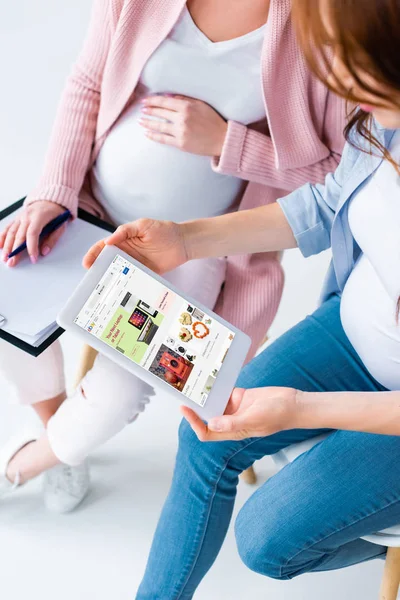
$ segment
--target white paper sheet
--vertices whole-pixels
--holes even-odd
[[[39,345],[40,339],[45,339],[54,328],[57,315],[83,276],[85,271],[81,265],[82,259],[90,247],[97,241],[107,236],[107,231],[84,221],[78,219],[68,225],[67,230],[47,257],[40,257],[36,265],[31,264],[25,252],[23,260],[14,268],[8,268],[4,263],[0,263],[0,314],[6,318],[4,330],[34,345]],[[0,222],[1,229],[11,220],[15,217],[15,213]]]
[[[52,333],[56,331],[59,327],[57,323],[54,323],[38,334],[34,336],[25,335],[21,333],[9,332],[23,341],[34,347],[39,347],[44,341],[50,337]]]

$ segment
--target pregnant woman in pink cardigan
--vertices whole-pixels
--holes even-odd
[[[91,23],[85,44],[64,91],[40,184],[29,194],[23,216],[0,235],[3,258],[26,237],[31,261],[44,260],[62,233],[62,229],[38,246],[38,235],[44,225],[67,207],[75,217],[79,205],[118,225],[142,217],[181,221],[266,205],[308,181],[319,182],[338,165],[343,144],[344,104],[311,75],[298,48],[290,17],[291,0],[146,0],[95,0]],[[47,429],[41,438],[19,435],[0,454],[0,492],[9,492],[46,469],[45,498],[47,505],[57,511],[72,510],[85,496],[90,478],[84,461],[89,452],[139,416],[154,390],[100,355],[76,393],[66,400],[60,344],[55,344],[37,360],[4,344],[0,345],[0,366],[17,389],[21,403],[33,405]],[[251,358],[271,324],[279,304],[284,280],[277,254],[260,254],[226,259],[202,260],[167,274],[172,282],[248,333],[252,339]],[[10,266],[18,268],[16,259],[10,259]]]

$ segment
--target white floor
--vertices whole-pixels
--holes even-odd
[[[0,597],[9,600],[21,600],[28,597],[34,600],[103,600],[132,598],[142,575],[153,532],[162,503],[168,489],[173,465],[179,416],[175,406],[163,404],[161,397],[156,399],[144,417],[95,453],[92,459],[93,491],[80,510],[68,516],[59,517],[47,514],[42,507],[39,481],[34,482],[11,498],[2,500],[0,506]],[[90,0],[21,0],[16,3],[0,0],[0,81],[0,161],[1,167],[0,209],[25,194],[33,184],[39,172],[58,97],[67,71],[78,49],[87,22]],[[374,563],[334,573],[307,576],[289,583],[276,582],[251,573],[240,563],[231,531],[218,560],[195,596],[201,600],[241,600],[245,599],[302,600],[372,600],[376,598],[382,564]],[[318,291],[329,257],[325,255],[305,262],[297,252],[290,252],[283,259],[288,280],[284,298],[273,332],[277,336],[316,306]],[[6,402],[13,398],[4,381],[0,382],[0,442],[33,417],[26,411]],[[74,340],[65,336],[67,371],[72,378],[79,349]],[[262,481],[272,473],[274,467],[267,459],[257,466]],[[251,494],[252,489],[241,483],[237,505],[237,510]]]

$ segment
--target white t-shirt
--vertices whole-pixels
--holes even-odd
[[[400,390],[400,324],[396,324],[396,308],[400,293],[400,178],[394,168],[388,161],[384,161],[375,173],[351,202],[349,209],[349,224],[354,237],[362,252],[346,284],[341,301],[341,318],[346,334],[365,365],[374,378],[389,390]],[[396,162],[400,162],[400,130],[393,137],[390,151]]]
[[[227,120],[235,120],[246,125],[266,118],[261,77],[261,57],[265,26],[246,35],[228,41],[213,43],[198,29],[186,6],[180,19],[168,37],[153,54],[145,66],[133,103],[112,129],[100,152],[92,172],[92,182],[94,194],[117,224],[143,217],[180,221],[223,214],[231,208],[242,188],[243,181],[234,177],[217,174],[212,170],[210,158],[187,153],[175,148],[157,143],[148,139],[138,121],[141,116],[141,98],[156,94],[178,94],[201,100],[209,104]]]

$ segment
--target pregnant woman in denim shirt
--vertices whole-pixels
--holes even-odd
[[[230,523],[239,474],[256,460],[331,429],[332,434],[269,480],[244,504],[236,523],[237,544],[242,559],[253,571],[278,579],[289,579],[308,572],[336,569],[384,556],[387,548],[364,541],[361,537],[400,523],[400,275],[400,58],[397,49],[400,37],[400,1],[381,0],[362,3],[342,0],[338,9],[335,0],[320,0],[319,10],[311,0],[295,0],[294,14],[307,55],[322,79],[343,96],[359,103],[347,132],[348,143],[338,170],[321,185],[306,185],[275,204],[241,213],[178,225],[166,222],[142,222],[124,226],[109,240],[161,271],[193,258],[299,247],[306,257],[332,246],[333,260],[320,308],[271,345],[243,370],[225,415],[204,425],[188,408],[180,432],[180,444],[172,487],[161,516],[145,576],[137,597],[141,600],[159,598],[190,598],[217,556]],[[335,64],[327,78],[323,59],[334,49]],[[102,244],[86,257],[89,266]],[[170,253],[160,251],[169,242]]]

